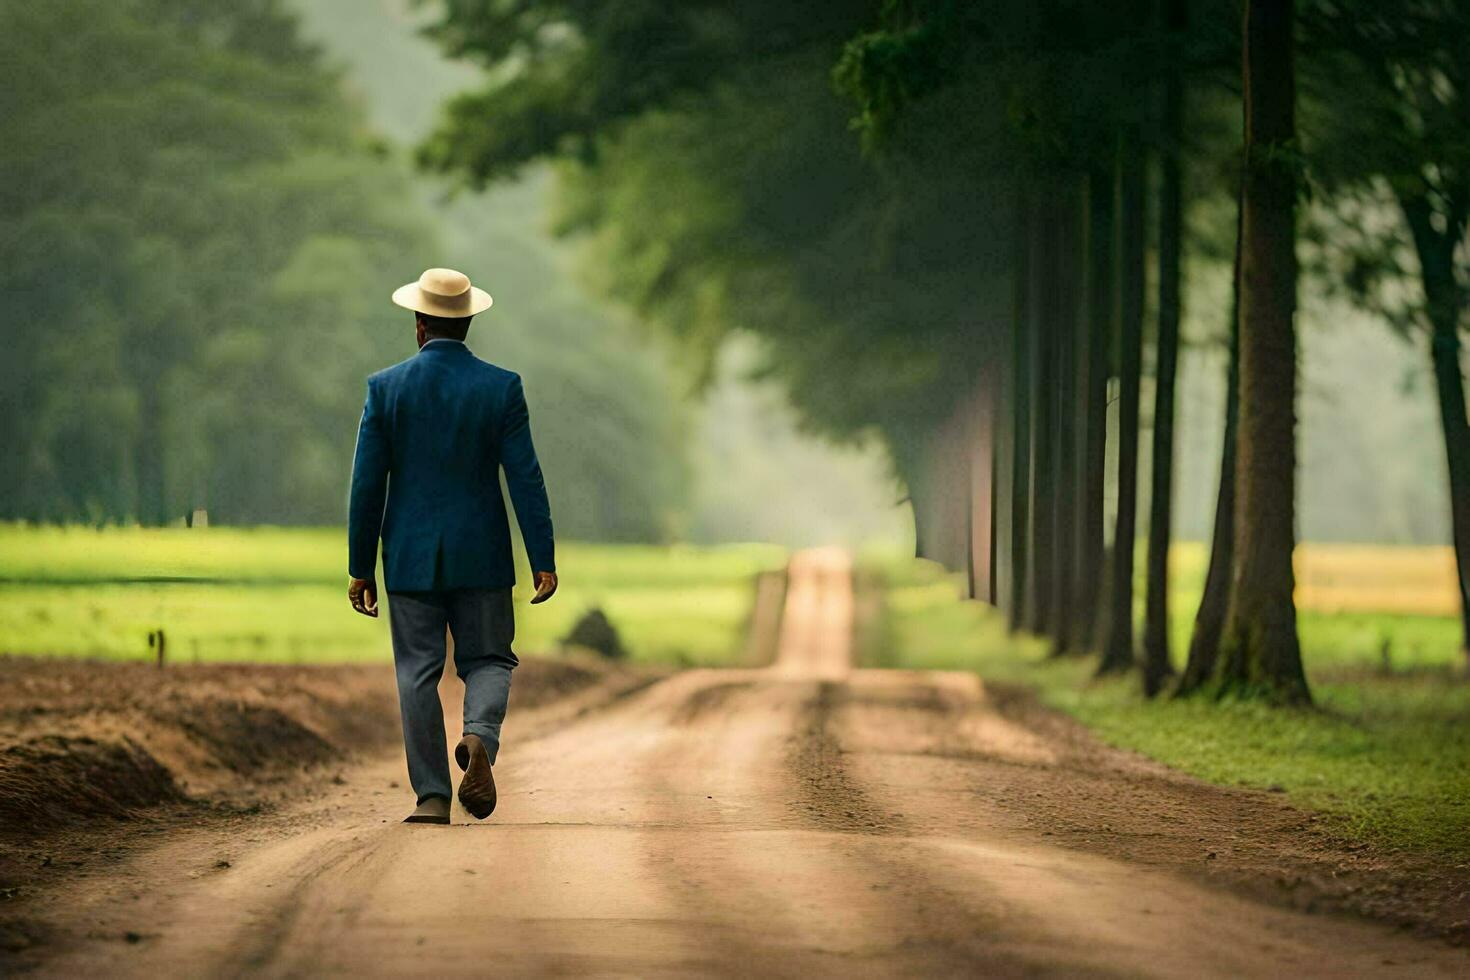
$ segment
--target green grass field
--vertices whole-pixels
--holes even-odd
[[[1260,788],[1282,787],[1292,802],[1328,815],[1345,833],[1379,844],[1470,858],[1470,691],[1458,650],[1458,625],[1453,618],[1302,611],[1301,628],[1304,657],[1318,706],[1311,710],[1278,710],[1257,704],[1143,699],[1136,677],[1096,682],[1093,659],[1048,660],[1043,642],[1010,638],[1001,617],[987,606],[959,600],[960,581],[927,562],[868,560],[887,580],[884,662],[893,666],[974,670],[990,680],[1032,685],[1046,703],[1078,718],[1110,744],[1136,751],[1211,782]],[[1182,657],[1199,585],[1186,579],[1179,583],[1174,624],[1176,658]],[[1395,649],[1390,672],[1381,665],[1381,644],[1386,635]]]
[[[30,527],[0,524],[0,653],[148,658],[147,632],[161,626],[167,633],[169,658],[182,661],[324,662],[391,658],[386,619],[373,620],[353,614],[345,598],[345,535],[340,529],[239,529]],[[739,648],[752,596],[752,578],[758,571],[782,566],[784,551],[767,545],[702,548],[565,544],[559,547],[560,590],[553,601],[530,608],[525,584],[517,588],[518,651],[551,651],[581,613],[600,605],[619,629],[634,659],[695,664],[728,662]]]

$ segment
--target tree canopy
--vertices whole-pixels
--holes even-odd
[[[671,14],[662,6],[534,5],[536,29],[527,31],[522,10],[510,21],[477,5],[449,5],[437,33],[452,50],[488,64],[490,87],[456,100],[421,154],[429,164],[482,180],[545,154],[561,160],[560,228],[589,236],[606,289],[681,339],[707,365],[725,336],[740,329],[757,334],[768,346],[767,372],[783,381],[811,427],[842,440],[875,428],[885,435],[900,466],[908,465],[936,420],[944,416],[982,357],[986,321],[998,322],[1006,307],[1004,234],[1010,217],[999,189],[973,175],[974,156],[879,162],[865,158],[848,125],[853,108],[832,89],[831,72],[846,39],[866,24],[870,5],[852,2],[793,13],[787,5],[682,4]],[[538,108],[566,104],[555,79],[585,79],[575,120]],[[632,94],[597,94],[647,70]],[[665,59],[665,45],[691,57]],[[536,131],[534,142],[508,134]]]
[[[335,523],[340,520],[365,375],[412,353],[410,316],[387,302],[388,291],[433,264],[466,265],[508,304],[477,320],[470,342],[525,373],[562,532],[575,537],[656,540],[673,533],[686,497],[686,456],[671,379],[641,354],[624,350],[625,329],[578,301],[551,259],[504,235],[503,228],[539,220],[540,186],[500,190],[491,201],[462,202],[456,222],[445,222],[427,182],[410,174],[344,96],[338,77],[300,33],[290,8],[275,0],[87,0],[53,9],[4,0],[0,137],[8,148],[0,161],[0,292],[7,301],[0,379],[0,515],[27,519],[166,522],[205,507],[216,522]]]

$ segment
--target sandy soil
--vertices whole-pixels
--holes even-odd
[[[152,665],[0,656],[0,975],[37,962],[76,937],[77,922],[66,915],[70,896],[116,874],[130,875],[131,859],[148,860],[159,843],[202,834],[232,836],[294,826],[304,808],[341,797],[345,776],[365,761],[401,756],[401,731],[391,666],[203,665],[156,669]],[[528,717],[567,717],[642,688],[662,672],[624,668],[593,657],[528,658],[516,672],[513,710]],[[406,792],[401,774],[385,783],[387,791]]]
[[[48,939],[24,960],[42,975],[749,975],[1466,976],[1470,953],[1381,923],[1290,908],[1292,889],[1276,895],[1250,864],[1275,851],[1284,870],[1313,859],[1306,817],[1267,798],[1205,787],[1092,743],[1070,726],[966,674],[851,670],[851,582],[841,553],[814,552],[794,562],[776,664],[765,670],[692,671],[612,690],[600,685],[517,712],[496,770],[501,807],[483,824],[457,811],[454,827],[406,826],[401,755],[381,754],[346,769],[330,791],[265,814],[171,832],[120,861],[41,892],[32,909]],[[1238,824],[1228,818],[1232,799],[1243,807]]]

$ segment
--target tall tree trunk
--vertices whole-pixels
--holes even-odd
[[[1146,162],[1140,138],[1136,132],[1125,135],[1120,143],[1117,205],[1118,255],[1117,319],[1120,386],[1117,465],[1118,500],[1109,580],[1108,621],[1099,674],[1128,671],[1134,664],[1133,577],[1136,524],[1140,386],[1145,279],[1144,193],[1146,184]]]
[[[1072,651],[1075,633],[1077,561],[1081,537],[1077,501],[1083,489],[1077,478],[1082,425],[1079,409],[1086,402],[1076,362],[1085,320],[1082,315],[1085,280],[1084,198],[1082,181],[1074,174],[1060,179],[1054,201],[1052,226],[1056,240],[1053,288],[1049,290],[1051,329],[1056,341],[1054,400],[1055,404],[1056,453],[1054,469],[1056,480],[1053,535],[1054,549],[1054,586],[1048,626],[1052,656],[1064,656]]]
[[[1114,308],[1113,232],[1115,187],[1111,172],[1099,167],[1088,176],[1086,232],[1087,240],[1086,293],[1087,313],[1077,355],[1081,396],[1079,425],[1083,444],[1077,455],[1079,465],[1077,498],[1079,539],[1075,580],[1074,648],[1084,651],[1100,645],[1098,626],[1105,573],[1104,486],[1105,482],[1107,387]]]
[[[1012,597],[1016,587],[1013,579],[1012,514],[1014,494],[1013,456],[1014,426],[1014,382],[1012,366],[1013,329],[1006,329],[999,337],[993,356],[994,364],[990,376],[993,384],[994,434],[992,468],[993,517],[992,524],[992,577],[994,585],[994,603],[1002,615],[1008,615],[1013,606]]]
[[[969,597],[995,604],[994,562],[995,410],[997,373],[993,347],[981,370],[977,373],[974,392],[964,400],[968,489],[967,505],[965,509],[966,561],[969,584]]]
[[[1436,325],[1432,341],[1434,369],[1449,471],[1452,529],[1461,602],[1462,651],[1470,668],[1470,428],[1467,424],[1465,391],[1460,364],[1460,345],[1455,323]]]
[[[1470,659],[1470,432],[1461,364],[1459,334],[1461,291],[1455,275],[1454,258],[1457,245],[1464,238],[1466,218],[1463,214],[1449,214],[1444,233],[1435,231],[1431,208],[1424,195],[1401,194],[1400,202],[1415,242],[1431,328],[1431,353],[1448,467],[1452,530],[1461,603],[1462,652]]]
[[[1183,43],[1185,0],[1166,0],[1165,27],[1176,47],[1164,87],[1162,122],[1166,146],[1161,163],[1158,257],[1159,279],[1151,488],[1143,651],[1143,685],[1146,696],[1156,696],[1174,672],[1170,656],[1168,612],[1168,558],[1171,540],[1172,478],[1174,447],[1175,391],[1181,312],[1182,212],[1182,152],[1184,113],[1184,91],[1178,46]]]
[[[1296,349],[1294,317],[1296,299],[1295,206],[1297,175],[1292,153],[1295,137],[1293,42],[1294,0],[1245,0],[1243,66],[1245,117],[1245,168],[1242,213],[1242,256],[1240,310],[1240,414],[1234,583],[1220,654],[1221,690],[1288,703],[1309,703],[1311,698],[1301,659],[1293,594]]]
[[[1036,189],[1040,192],[1033,202],[1030,229],[1029,307],[1028,328],[1032,338],[1028,376],[1031,386],[1031,484],[1030,527],[1028,548],[1029,578],[1026,630],[1036,635],[1046,635],[1052,610],[1055,580],[1054,510],[1056,503],[1055,457],[1056,369],[1056,339],[1052,314],[1056,270],[1055,187],[1049,182]]]
[[[999,398],[1002,390],[997,386],[996,398],[992,401],[992,414],[993,436],[991,448],[990,482],[991,500],[989,536],[991,545],[988,558],[988,570],[991,604],[998,606],[1001,601],[1000,570],[1001,566],[1002,500],[1002,482],[1001,461],[1004,448],[1000,441],[1000,413]]]
[[[1002,338],[985,331],[975,338],[984,354],[975,376],[972,390],[963,401],[967,491],[965,518],[967,571],[969,580],[969,597],[997,606],[999,598],[996,579],[997,557],[997,465],[1000,455],[998,444],[1004,423],[1000,409],[1004,394],[1003,388],[1005,344]]]
[[[1198,690],[1211,680],[1215,672],[1221,632],[1228,612],[1233,558],[1236,465],[1239,407],[1239,332],[1238,328],[1240,276],[1240,202],[1237,196],[1237,223],[1230,317],[1225,418],[1220,473],[1209,563],[1201,600],[1195,619],[1186,665],[1175,692],[1176,696],[1188,695]]]
[[[1010,600],[1007,612],[1009,629],[1014,633],[1023,627],[1028,600],[1030,499],[1030,373],[1032,336],[1029,323],[1030,297],[1030,194],[1024,185],[1018,189],[1015,234],[1017,267],[1013,277],[1014,301],[1012,320],[1011,363],[1010,474]]]

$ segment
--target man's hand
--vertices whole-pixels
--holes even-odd
[[[558,586],[558,578],[554,572],[534,572],[536,591],[534,597],[530,600],[531,604],[538,604],[552,597]]]
[[[378,605],[376,585],[375,580],[367,579],[351,578],[348,589],[348,597],[353,609],[359,613],[374,618],[378,617]]]

